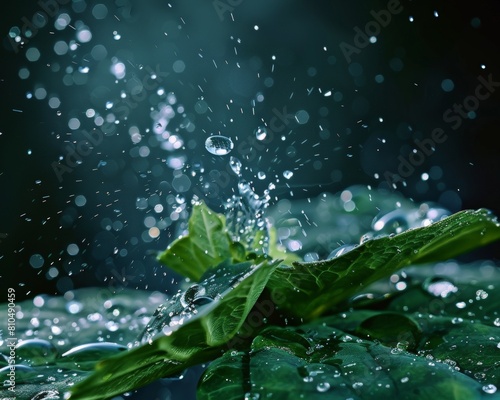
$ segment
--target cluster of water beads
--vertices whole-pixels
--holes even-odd
[[[160,333],[169,336],[176,330],[186,322],[195,316],[202,307],[210,304],[215,300],[207,292],[206,287],[202,284],[194,284],[185,291],[180,291],[171,297],[169,301],[159,306],[156,310],[148,324],[139,337],[138,343],[149,343]]]
[[[144,318],[149,312],[142,304],[156,305],[166,298],[158,293],[151,294],[129,293],[127,297],[119,295],[106,299],[113,294],[104,289],[96,290],[85,289],[82,291],[68,292],[65,297],[38,296],[33,299],[32,304],[20,303],[17,315],[17,324],[20,336],[15,348],[16,363],[15,368],[16,385],[40,385],[34,399],[62,399],[63,395],[53,388],[44,385],[58,384],[63,387],[72,386],[83,379],[92,372],[97,361],[117,354],[124,351],[131,346],[136,336],[143,328],[147,322]],[[10,385],[10,378],[8,374],[11,370],[8,357],[10,349],[5,347],[8,343],[4,340],[0,357],[0,386],[6,391]],[[82,342],[87,344],[77,345]]]
[[[238,285],[256,270],[256,265],[249,266],[244,263],[239,264],[219,266],[216,271],[209,273],[201,282],[193,284],[185,291],[180,290],[165,303],[160,305],[155,312],[145,329],[139,337],[137,344],[142,343],[149,343],[160,335],[164,335],[169,336],[190,320],[211,310],[220,301]]]

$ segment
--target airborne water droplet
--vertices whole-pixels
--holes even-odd
[[[263,126],[259,126],[255,131],[255,135],[257,140],[261,141],[265,139],[267,136],[267,129],[264,127]]]
[[[283,173],[283,175],[285,179],[289,179],[292,178],[293,174],[293,172],[289,170],[285,170]]]
[[[233,156],[231,156],[230,159],[230,166],[232,170],[235,174],[239,176],[241,175],[241,171],[242,165],[241,161],[237,158]]]
[[[40,339],[29,339],[21,342],[16,346],[16,357],[26,365],[31,366],[44,365],[54,361],[57,356],[57,350],[51,342]]]
[[[207,138],[205,142],[205,148],[212,154],[221,156],[226,155],[234,148],[234,144],[230,138],[220,135],[215,135]]]

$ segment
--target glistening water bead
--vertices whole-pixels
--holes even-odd
[[[205,142],[205,148],[212,154],[221,156],[226,155],[234,148],[234,144],[230,138],[220,135],[215,135],[207,138]]]

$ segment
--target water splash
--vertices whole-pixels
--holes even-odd
[[[243,179],[241,173],[241,161],[235,157],[231,157],[230,161],[230,165],[233,171],[239,176],[238,189],[238,194],[233,195],[224,205],[226,212],[227,224],[227,228],[233,240],[240,242],[246,246],[248,250],[259,252],[266,253],[269,245],[269,239],[268,224],[264,216],[264,210],[268,207],[270,198],[269,189],[265,190],[263,196],[260,196],[255,193],[248,182]]]

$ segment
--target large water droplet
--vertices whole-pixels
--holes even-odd
[[[267,136],[267,128],[263,127],[264,126],[259,126],[255,131],[255,133],[256,139],[260,141],[264,140]]]
[[[285,179],[289,179],[292,178],[293,174],[293,172],[289,170],[285,170],[283,173],[283,175]]]
[[[72,364],[77,365],[79,369],[86,370],[93,370],[96,361],[115,355],[127,349],[125,346],[110,342],[96,342],[77,346],[69,350],[62,355],[61,363],[67,362],[71,365]]]
[[[234,148],[234,144],[230,138],[220,135],[215,135],[207,138],[205,142],[205,148],[212,154],[221,156],[226,155]]]
[[[330,388],[330,384],[327,382],[320,382],[316,387],[317,391],[323,393],[329,390]]]
[[[189,307],[195,304],[195,303],[199,303],[205,304],[212,301],[212,299],[206,296],[206,290],[204,286],[195,284],[190,287],[181,295],[180,299],[181,305],[185,308]],[[197,302],[197,300],[201,300],[199,301]]]
[[[483,385],[482,389],[485,393],[492,394],[496,393],[497,389],[497,387],[493,384],[488,384],[484,386]]]
[[[408,213],[401,209],[397,209],[385,214],[376,217],[372,223],[372,229],[377,232],[389,234],[390,233],[400,233],[406,230],[410,227],[410,222],[408,218]]]

